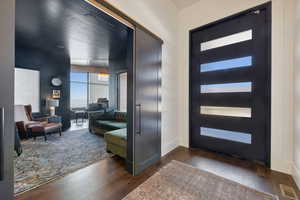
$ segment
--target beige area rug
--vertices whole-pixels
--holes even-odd
[[[202,170],[198,169],[177,161],[172,161],[151,177],[144,183],[137,188],[122,200],[278,200],[278,198],[270,194],[268,194],[249,188],[240,184]]]

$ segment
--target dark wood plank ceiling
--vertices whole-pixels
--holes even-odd
[[[109,59],[117,59],[126,52],[126,48],[128,36],[128,27],[90,5],[83,0],[16,0],[16,45],[25,46],[33,48],[42,49],[46,51],[54,52],[63,49],[70,54],[71,62],[90,61],[90,65],[108,66]]]

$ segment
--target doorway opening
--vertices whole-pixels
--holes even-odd
[[[133,88],[133,81],[127,78],[127,73],[132,79],[133,65],[133,40],[134,30],[87,2],[80,0],[64,1],[40,0],[16,0],[16,9],[15,106],[15,118],[17,143],[15,158],[15,194],[20,194],[107,158],[118,156],[123,160],[125,168],[127,161],[127,137],[128,127],[132,127],[133,119],[127,116],[128,107],[133,107],[133,98],[128,99],[128,88]]]

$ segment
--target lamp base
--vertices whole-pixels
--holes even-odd
[[[50,109],[50,114],[51,116],[55,116],[55,109]]]

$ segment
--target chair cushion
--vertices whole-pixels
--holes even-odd
[[[62,124],[60,123],[48,123],[44,128],[45,132],[48,133],[55,131],[57,131],[62,128]]]
[[[15,105],[14,109],[15,121],[16,122],[21,122],[21,121],[25,123],[29,121],[26,114],[24,105]]]
[[[119,146],[126,147],[127,143],[127,128],[123,128],[125,129],[120,129],[112,131],[106,132],[104,136],[106,141],[108,142],[106,143],[111,143]]]
[[[38,124],[34,124],[30,126],[31,132],[34,133],[49,133],[54,131],[58,131],[62,126],[62,124],[60,123],[51,123],[43,124],[45,123],[42,123]]]
[[[112,121],[106,120],[97,120],[96,123],[101,126],[107,127],[113,129],[120,129],[127,128],[127,123],[125,122]]]
[[[29,121],[25,123],[24,124],[27,129],[31,129],[31,128],[43,126],[47,124],[47,122],[41,122],[33,121]]]

